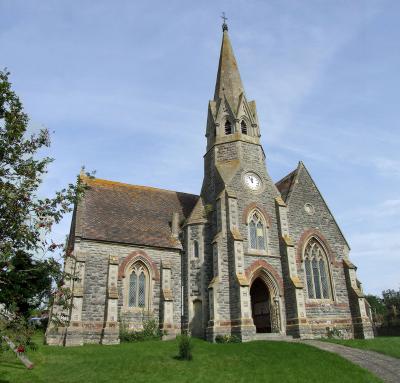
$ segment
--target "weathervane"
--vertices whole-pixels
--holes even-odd
[[[222,27],[223,31],[228,30],[228,25],[227,27],[226,20],[229,19],[225,16],[225,12],[222,12],[222,14],[221,18],[223,19],[223,23]]]

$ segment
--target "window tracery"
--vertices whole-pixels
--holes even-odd
[[[305,271],[307,283],[308,297],[311,299],[330,299],[331,295],[331,288],[329,278],[327,262],[327,256],[325,251],[318,241],[313,237],[308,243],[304,251],[304,255]]]
[[[266,238],[265,225],[262,219],[261,215],[258,211],[254,211],[252,214],[248,224],[249,228],[249,243],[251,249],[260,250],[266,250]]]
[[[141,262],[137,262],[132,266],[129,277],[128,302],[128,307],[135,307],[144,308],[148,306],[149,290],[149,273],[146,266]]]

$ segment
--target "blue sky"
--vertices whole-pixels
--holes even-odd
[[[21,98],[30,117],[32,131],[44,126],[54,132],[50,153],[55,159],[43,184],[42,193],[48,194],[74,180],[82,164],[102,178],[199,194],[202,180],[207,102],[213,95],[221,38],[221,11],[227,12],[230,35],[248,98],[256,100],[269,173],[276,182],[296,167],[299,159],[305,163],[335,216],[351,246],[351,259],[359,267],[358,275],[367,293],[380,293],[383,289],[400,287],[400,166],[399,100],[400,78],[399,22],[400,1],[351,0],[201,1],[36,1],[0,0],[0,66],[10,69],[14,88]],[[65,219],[57,229],[55,235],[62,238],[68,232],[69,220]]]

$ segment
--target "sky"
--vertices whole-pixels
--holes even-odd
[[[30,131],[45,127],[52,131],[52,144],[47,154],[55,158],[43,183],[40,193],[48,195],[74,181],[82,165],[101,178],[198,194],[202,183],[207,103],[213,97],[221,40],[221,11],[226,12],[231,39],[248,99],[256,101],[269,174],[276,182],[295,168],[300,160],[304,162],[334,215],[351,247],[350,259],[358,266],[358,276],[366,293],[379,294],[385,289],[400,289],[400,133],[399,129],[400,49],[399,1],[374,0],[164,1],[66,1],[0,0],[0,68],[8,67],[14,89],[20,97],[30,118]],[[70,217],[66,217],[55,230],[55,238],[64,238],[69,229]]]

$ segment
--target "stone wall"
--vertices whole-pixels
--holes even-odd
[[[349,294],[343,264],[343,260],[347,258],[348,246],[330,211],[305,167],[301,163],[296,177],[294,187],[288,199],[289,223],[290,232],[295,244],[296,258],[299,275],[304,284],[304,295],[307,319],[311,329],[311,337],[327,336],[327,328],[334,327],[343,331],[349,337],[353,337],[354,330],[349,301]],[[331,285],[332,289],[332,299],[317,300],[308,298],[304,265],[302,252],[311,236],[318,238],[327,251]]]
[[[181,333],[181,254],[179,250],[162,249],[83,240],[78,239],[75,244],[74,257],[78,258],[84,266],[83,289],[81,311],[79,315],[80,320],[69,325],[74,327],[73,332],[75,339],[78,333],[81,338],[74,341],[70,345],[89,343],[116,343],[118,339],[118,327],[123,325],[132,330],[140,330],[144,319],[153,318],[159,322],[160,326],[172,334]],[[135,259],[143,262],[149,270],[151,276],[149,306],[144,309],[128,307],[127,295],[128,291],[124,272]],[[109,283],[110,272],[112,263],[116,263],[115,272],[116,285],[115,291],[111,291],[114,283]],[[117,301],[116,310],[117,322],[109,309],[115,298]],[[167,275],[169,280],[164,281],[164,289],[161,288],[161,275]],[[68,345],[68,328],[65,343]],[[168,324],[164,323],[166,319],[168,313]]]

